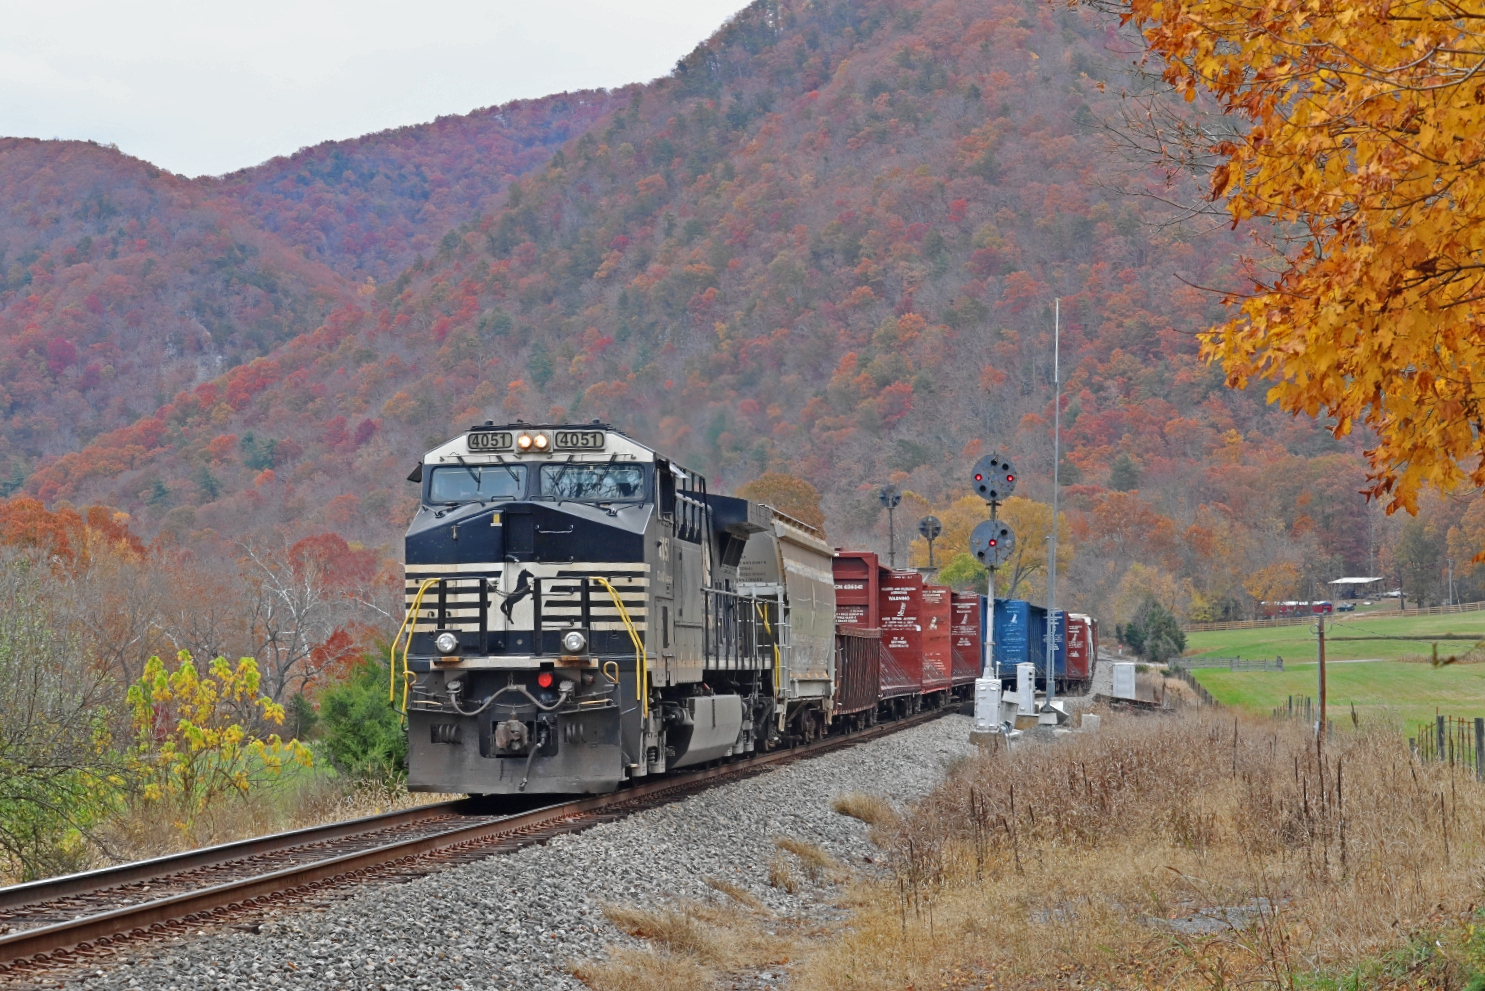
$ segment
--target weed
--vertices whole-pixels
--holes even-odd
[[[818,845],[787,836],[780,836],[773,839],[775,846],[797,857],[808,879],[813,882],[819,880],[823,874],[836,870],[841,865]]]
[[[704,877],[703,881],[706,885],[757,912],[764,914],[769,914],[769,910],[758,898],[742,887],[726,880],[713,877]]]
[[[879,795],[859,792],[851,792],[836,796],[832,801],[831,807],[835,812],[855,818],[873,826],[886,826],[896,822],[896,814],[889,802]]]

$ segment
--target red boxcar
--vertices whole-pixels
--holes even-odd
[[[981,634],[982,597],[977,594],[954,592],[951,599],[952,619],[951,627],[952,643],[952,682],[955,687],[971,684],[982,674],[983,652]]]
[[[1067,619],[1064,678],[1069,681],[1085,681],[1091,678],[1095,656],[1091,618],[1082,614],[1069,614]]]
[[[882,571],[876,554],[868,552],[839,551],[833,562],[833,568],[836,597],[836,623],[837,627],[876,630],[881,629],[878,595],[878,573]]]
[[[918,693],[922,690],[923,668],[923,644],[922,629],[923,607],[923,582],[921,574],[880,568],[878,573],[879,603],[883,650],[881,679],[882,697]]]
[[[876,553],[860,551],[839,551],[833,563],[836,592],[836,622],[838,629],[844,632],[859,630],[869,635],[877,635],[878,652],[873,684],[878,699],[915,693],[919,692],[921,660],[916,658],[905,667],[897,654],[888,650],[887,643],[893,632],[883,626],[882,609],[884,598],[883,579],[893,573],[881,565]]]
[[[922,609],[920,618],[922,653],[922,690],[924,694],[951,689],[952,684],[952,626],[951,590],[943,586],[924,584],[921,591]]]

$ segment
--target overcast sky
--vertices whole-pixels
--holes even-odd
[[[96,140],[185,175],[222,174],[329,139],[344,138],[526,97],[655,79],[745,4],[745,0],[426,0],[415,3],[381,0],[238,0],[0,0],[0,135]]]

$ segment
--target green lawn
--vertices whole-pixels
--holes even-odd
[[[1485,715],[1485,664],[1452,665],[1436,668],[1427,663],[1380,661],[1327,664],[1327,692],[1330,717],[1339,726],[1350,723],[1350,707],[1354,703],[1361,720],[1391,719],[1400,722],[1411,733],[1419,723],[1431,720],[1436,713],[1471,718]],[[1274,708],[1286,705],[1289,695],[1313,697],[1318,705],[1317,664],[1297,664],[1286,661],[1284,672],[1234,672],[1218,668],[1192,670],[1197,679],[1219,702],[1265,715]]]
[[[1429,654],[1433,646],[1427,636],[1449,633],[1485,638],[1485,611],[1437,616],[1406,617],[1390,612],[1377,616],[1338,614],[1327,618],[1327,660],[1394,658],[1407,654]],[[1312,623],[1289,626],[1229,631],[1187,633],[1187,653],[1225,657],[1264,658],[1283,657],[1287,662],[1316,659],[1316,644]],[[1332,638],[1371,634],[1420,636],[1419,641],[1345,641]],[[1441,656],[1464,652],[1474,645],[1465,641],[1441,641],[1438,648]]]

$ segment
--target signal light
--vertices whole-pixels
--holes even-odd
[[[544,689],[552,686],[554,679],[553,674],[547,670],[538,674],[537,681],[538,686]]]
[[[1003,457],[986,455],[977,461],[972,472],[974,493],[988,503],[997,504],[1007,499],[1015,489],[1015,475],[1009,460]]]

